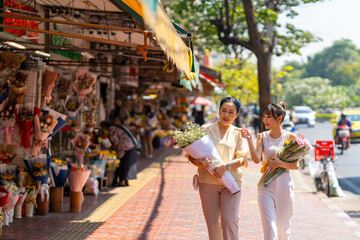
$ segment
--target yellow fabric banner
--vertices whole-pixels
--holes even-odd
[[[191,72],[192,64],[192,60],[191,51],[185,44],[179,35],[169,19],[160,3],[156,0],[140,0],[143,11],[142,15],[146,26],[151,30],[155,32],[157,41],[160,46],[166,54],[168,58],[172,60],[179,69],[183,71],[187,78],[192,80],[194,77]]]

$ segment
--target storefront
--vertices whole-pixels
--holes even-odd
[[[81,212],[82,194],[96,194],[99,189],[106,188],[111,184],[114,173],[119,164],[118,156],[111,148],[108,132],[100,127],[101,121],[115,121],[119,116],[119,112],[127,112],[131,118],[131,125],[139,153],[144,153],[144,146],[142,142],[143,122],[145,109],[149,106],[157,121],[152,130],[155,136],[152,143],[156,147],[168,147],[172,145],[171,131],[185,123],[189,96],[195,95],[197,90],[195,64],[191,49],[184,42],[159,5],[157,14],[164,21],[160,24],[172,37],[170,42],[165,41],[140,9],[148,7],[135,1],[92,1],[92,4],[86,4],[82,1],[73,1],[70,5],[65,1],[41,1],[36,5],[25,5],[13,0],[5,0],[0,8],[5,10],[0,13],[1,40],[0,57],[0,125],[2,133],[0,140],[0,175],[1,179],[0,196],[0,204],[4,225],[10,225],[13,218],[30,217],[34,214],[46,216],[49,212],[61,212],[64,193],[64,187],[68,187],[70,198],[70,212]]]

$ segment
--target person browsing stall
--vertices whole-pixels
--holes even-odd
[[[239,205],[240,203],[241,191],[233,195],[219,180],[228,169],[241,189],[242,179],[242,172],[239,168],[247,164],[247,158],[248,148],[245,140],[241,137],[241,133],[232,124],[239,114],[240,104],[238,100],[232,97],[226,97],[220,101],[219,116],[219,120],[212,124],[206,124],[202,126],[214,144],[222,159],[223,164],[215,168],[214,176],[209,173],[206,167],[209,161],[205,156],[200,159],[194,159],[189,156],[186,156],[198,167],[199,177],[199,191],[204,215],[206,222],[210,240],[229,240],[238,239]]]

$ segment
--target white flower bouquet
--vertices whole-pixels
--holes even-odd
[[[195,159],[199,159],[205,157],[209,157],[211,160],[211,164],[207,169],[209,173],[213,175],[215,167],[223,164],[221,157],[209,136],[205,133],[203,129],[197,125],[191,122],[186,123],[187,127],[186,131],[175,130],[173,134],[174,140],[180,148],[181,148],[188,154]],[[236,183],[233,177],[229,171],[225,171],[225,172],[219,181],[233,194],[234,194],[240,191],[239,187]]]

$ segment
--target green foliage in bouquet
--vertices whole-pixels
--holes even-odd
[[[187,126],[185,131],[180,131],[182,130],[177,129],[174,131],[173,136],[175,142],[180,148],[184,148],[188,146],[194,142],[198,140],[206,135],[203,128],[202,128],[198,125],[192,122],[187,122],[186,125]]]

